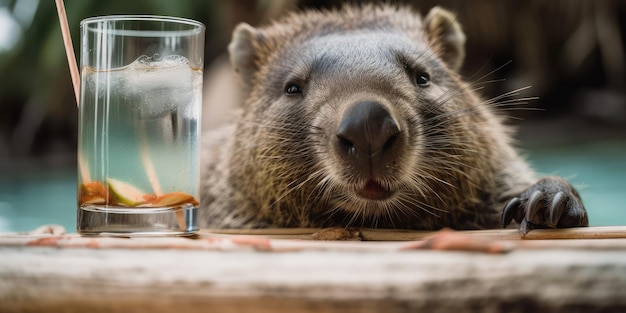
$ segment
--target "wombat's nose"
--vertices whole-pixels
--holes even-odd
[[[355,104],[348,108],[344,113],[338,127],[336,135],[339,140],[339,148],[343,156],[353,159],[352,161],[363,174],[367,173],[369,176],[376,175],[380,167],[384,167],[384,163],[393,147],[395,141],[401,130],[397,123],[386,108],[378,102],[370,101],[363,101]]]

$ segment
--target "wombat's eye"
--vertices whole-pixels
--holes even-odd
[[[285,89],[285,93],[288,95],[302,94],[302,90],[300,86],[293,84],[288,84]]]
[[[428,73],[422,72],[423,73],[418,73],[416,76],[416,84],[421,87],[428,87],[430,84],[430,77]]]

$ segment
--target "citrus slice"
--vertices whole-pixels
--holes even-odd
[[[171,192],[158,197],[150,202],[151,205],[157,207],[171,206],[180,205],[187,203],[193,204],[194,206],[198,206],[198,201],[192,196],[186,193],[182,192]]]
[[[79,199],[80,197],[79,203],[82,204],[88,203],[89,204],[102,204],[106,203],[106,200],[108,193],[106,186],[100,182],[96,181],[91,181],[93,182],[84,183],[80,185],[79,190]]]
[[[106,199],[104,196],[90,195],[83,195],[81,196],[80,197],[79,204],[82,205],[90,204],[95,205],[102,205],[106,204]]]
[[[106,180],[109,191],[110,199],[110,203],[115,205],[116,204],[128,206],[136,206],[145,202],[144,196],[146,193],[134,186],[126,182],[110,178]]]

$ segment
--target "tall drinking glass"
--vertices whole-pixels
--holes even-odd
[[[81,23],[81,84],[79,114],[78,159],[78,195],[77,232],[83,235],[105,235],[122,236],[145,235],[188,235],[197,231],[197,209],[199,205],[200,153],[200,128],[204,40],[205,25],[193,20],[159,16],[106,16],[85,19]]]

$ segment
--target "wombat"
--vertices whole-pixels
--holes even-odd
[[[457,229],[478,229],[506,227],[513,222],[523,235],[534,228],[556,228],[588,225],[587,213],[578,194],[572,186],[559,177],[547,177],[537,180],[533,171],[514,149],[509,128],[498,113],[500,96],[486,101],[477,94],[475,86],[462,80],[458,72],[464,59],[466,38],[454,15],[436,6],[423,18],[408,7],[384,5],[361,5],[330,10],[293,13],[265,27],[257,28],[242,23],[235,29],[229,49],[231,64],[243,81],[245,101],[235,123],[204,134],[200,226],[205,228],[320,227],[362,227],[434,230],[446,227]]]

